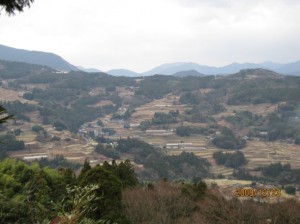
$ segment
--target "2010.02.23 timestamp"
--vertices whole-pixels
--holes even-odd
[[[256,189],[250,188],[236,188],[234,193],[236,197],[280,197],[281,195],[281,189],[277,188],[254,188]]]

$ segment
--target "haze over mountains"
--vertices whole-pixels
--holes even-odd
[[[232,74],[244,69],[262,68],[271,70],[282,74],[295,75],[300,76],[300,60],[294,62],[285,64],[281,64],[268,61],[266,62],[257,64],[253,63],[233,63],[222,67],[218,67],[203,65],[191,62],[180,62],[163,64],[143,73],[139,73],[125,69],[113,69],[106,72],[108,74],[116,76],[126,76],[131,77],[155,75],[156,74],[169,75],[173,75],[181,77],[188,76],[217,75],[215,74],[222,75]],[[81,70],[87,72],[100,72],[100,70],[93,68],[84,68],[80,66],[74,66],[59,56],[53,53],[38,51],[31,51],[9,47],[0,44],[0,59],[10,61],[24,62],[32,64],[45,65],[51,68],[62,71]]]
[[[57,70],[66,71],[75,70],[79,70],[77,67],[69,63],[61,57],[55,54],[47,52],[35,51],[31,51],[20,49],[18,49],[10,47],[3,45],[0,44],[0,59],[3,60],[20,62],[24,62],[32,64],[44,65]]]

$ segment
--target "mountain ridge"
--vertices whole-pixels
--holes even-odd
[[[35,64],[40,65],[47,66],[54,69],[62,71],[80,70],[77,67],[71,64],[64,59],[60,56],[53,53],[48,52],[36,51],[32,51],[10,47],[0,44],[0,59],[2,60],[19,62],[23,62],[31,64]]]
[[[239,72],[240,70],[247,69],[254,69],[259,68],[268,69],[281,74],[300,76],[300,60],[294,62],[283,64],[268,61],[261,63],[233,63],[220,67],[204,65],[192,62],[179,62],[162,64],[147,71],[140,73],[126,69],[111,69],[105,73],[117,76],[136,77],[153,75],[157,74],[166,75],[175,75],[180,72],[182,76],[186,76],[188,72],[192,70],[200,74],[193,73],[197,76],[198,74],[209,75],[227,75]],[[83,68],[79,66],[76,67],[68,62],[60,56],[50,52],[34,51],[19,49],[0,44],[0,60],[22,62],[46,66],[61,71],[69,71],[73,70],[77,71],[80,70],[86,72],[102,72],[98,69]]]
[[[112,69],[108,71],[105,72],[108,74],[115,76],[119,76],[134,77],[142,76],[141,74],[127,69]]]

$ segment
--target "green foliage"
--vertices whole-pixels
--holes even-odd
[[[80,182],[80,186],[84,186],[88,184],[96,184],[100,187],[95,191],[97,197],[102,197],[101,200],[96,200],[93,204],[97,209],[88,217],[98,219],[104,218],[105,219],[115,219],[120,216],[122,208],[121,201],[121,193],[122,185],[120,181],[113,172],[107,170],[103,167],[98,165],[97,166],[85,172],[83,177]]]
[[[117,165],[114,159],[111,163],[111,166],[108,162],[104,162],[103,167],[108,170],[114,173],[120,180],[122,184],[122,188],[132,187],[138,184],[138,180],[137,180],[133,165],[131,164],[129,160],[125,160],[124,162],[121,162]]]
[[[198,127],[184,126],[180,126],[176,128],[176,133],[177,135],[182,137],[186,136],[190,136],[192,134],[198,134],[207,135],[212,133],[212,131],[205,127]]]
[[[47,167],[56,168],[67,168],[73,170],[79,169],[80,165],[79,163],[74,163],[69,161],[62,155],[56,155],[53,159],[49,160],[48,158],[43,158],[38,161],[39,164],[41,168]]]
[[[61,139],[61,138],[57,136],[53,136],[51,139],[51,141],[60,141]],[[55,129],[58,130],[63,130],[61,129],[57,128],[59,129]]]
[[[128,138],[119,140],[116,149],[121,152],[131,153],[135,155],[134,161],[137,163],[143,164],[145,168],[148,168],[143,172],[139,174],[146,179],[154,179],[167,177],[168,178],[184,178],[191,179],[197,176],[201,178],[207,176],[210,163],[205,159],[200,158],[191,153],[183,152],[179,155],[173,156],[167,156],[162,153],[151,145],[145,142],[135,139]]]
[[[26,103],[22,103],[19,101],[13,101],[11,102],[3,102],[1,103],[6,109],[9,114],[13,114],[16,119],[18,119],[26,121],[30,121],[30,118],[23,114],[26,113],[31,112],[36,110],[36,107],[32,105]]]
[[[175,156],[168,156],[164,157],[164,159],[169,167],[167,168],[172,172],[173,172],[179,176],[184,178],[191,179],[197,177],[202,178],[208,175],[208,168],[211,166],[209,162],[205,159],[198,157],[192,153],[189,153],[184,151],[180,154]]]
[[[38,125],[34,125],[33,127],[32,125],[32,131],[36,132],[37,133],[42,132],[40,131],[44,131],[44,128],[42,126]]]
[[[181,103],[186,104],[196,104],[200,103],[200,99],[197,98],[197,95],[192,93],[193,92],[186,92],[188,93],[184,93],[183,96],[182,94],[179,100]]]
[[[176,123],[176,117],[175,117],[171,114],[170,113],[168,114],[160,112],[155,112],[154,117],[152,119],[152,123],[155,124],[160,125],[165,124]]]
[[[34,98],[32,93],[27,92],[23,94],[23,98],[29,100],[33,100],[33,98]]]
[[[147,143],[143,141],[136,139],[132,138],[128,138],[126,139],[122,139],[118,140],[116,150],[120,151],[121,152],[134,152],[140,150],[143,155],[147,155],[151,153],[155,152],[155,151],[154,147]]]
[[[290,171],[291,169],[291,168],[290,164],[286,164],[282,165],[281,163],[273,163],[268,166],[262,168],[261,170],[263,175],[267,176],[274,177],[278,176],[281,172],[286,171]]]
[[[174,77],[170,76],[159,75],[155,75],[153,76],[147,77],[141,82],[140,87],[136,92],[135,94],[139,95],[143,95],[151,99],[156,99],[160,98],[164,95],[171,92],[172,90],[171,86],[167,84],[171,84],[170,83],[169,81],[174,80]]]
[[[120,157],[119,152],[114,149],[112,149],[114,148],[110,146],[112,145],[108,145],[104,146],[103,144],[98,144],[95,149],[95,151],[107,157],[114,159],[119,159]]]
[[[14,116],[10,115],[6,115],[6,109],[2,106],[0,104],[0,125],[4,123],[8,120],[12,118]]]
[[[264,103],[275,103],[283,101],[291,101],[299,99],[300,95],[299,87],[299,80],[294,80],[296,79],[291,77],[287,77],[284,79],[274,79],[266,78],[256,79],[249,81],[241,83],[233,88],[229,94],[229,97],[227,103],[234,105],[251,103],[255,104]]]
[[[111,93],[107,93],[103,92],[93,96],[90,95],[90,90],[95,87],[105,87],[109,85],[116,87],[126,85],[134,86],[135,84],[134,79],[123,77],[119,78],[107,75],[103,73],[95,74],[89,74],[88,78],[86,77],[86,73],[78,72],[71,72],[62,76],[59,74],[53,74],[51,70],[45,70],[45,74],[41,74],[38,72],[31,72],[31,74],[25,77],[19,79],[14,82],[15,86],[31,83],[45,83],[50,85],[44,89],[38,89],[36,88],[32,90],[30,98],[32,98],[39,103],[38,110],[43,120],[43,124],[51,124],[56,121],[60,121],[64,123],[66,127],[58,127],[58,130],[62,130],[67,129],[76,132],[84,122],[88,122],[103,116],[117,111],[117,110],[122,104],[122,100],[115,92]],[[102,100],[111,100],[114,105],[107,105],[100,107],[90,106]],[[16,116],[17,118],[29,121],[23,111],[18,110]],[[130,116],[129,111],[123,115],[129,117]]]
[[[215,152],[213,153],[213,157],[217,164],[220,165],[224,165],[228,167],[237,168],[245,164],[246,162],[246,160],[243,153],[239,151],[232,153],[224,153],[221,151],[217,152]]]
[[[205,182],[204,181],[200,181],[196,183],[194,183],[193,187],[193,191],[196,193],[195,198],[197,200],[198,200],[204,197],[205,195],[206,189],[207,191],[207,186]]]
[[[6,220],[5,223],[35,223],[40,222],[46,218],[52,217],[52,206],[50,203],[51,200],[55,201],[60,199],[65,194],[64,190],[68,179],[64,173],[49,169],[41,169],[36,162],[30,165],[29,165],[24,162],[11,159],[5,159],[0,162],[0,177],[1,195],[0,200],[1,208],[6,208],[0,212],[0,220]]]
[[[142,121],[139,126],[139,128],[143,131],[145,131],[151,126],[152,122],[150,121]]]
[[[22,132],[22,130],[18,128],[13,130],[13,134],[16,136],[19,136]]]
[[[67,127],[65,123],[61,121],[57,120],[58,121],[53,122],[53,127],[56,129],[54,130],[60,131],[65,130]]]
[[[107,133],[109,135],[113,135],[117,132],[112,128],[102,128],[102,132],[105,133]]]
[[[180,78],[172,76],[156,75],[147,77],[141,82],[140,87],[136,92],[136,95],[142,95],[150,99],[157,99],[168,93],[174,92],[178,92],[191,91],[196,90],[200,88],[209,88],[215,83],[214,76],[198,77],[188,77]]]
[[[0,223],[11,224],[37,223],[41,223],[48,214],[47,215],[47,210],[42,207],[39,203],[31,202],[27,202],[17,199],[11,199],[4,196],[0,195],[0,209],[1,207],[0,216]]]
[[[254,126],[258,126],[263,125],[264,119],[261,115],[253,115],[251,112],[247,111],[242,111],[238,112],[235,112],[237,113],[233,116],[230,116],[226,117],[226,120],[231,123],[235,126],[239,128]]]
[[[75,221],[80,223],[85,217],[96,210],[96,208],[95,204],[93,204],[94,201],[101,200],[101,197],[96,196],[95,190],[99,189],[99,186],[95,184],[90,184],[92,185],[87,185],[83,187],[76,186],[74,187],[67,187],[66,191],[67,193],[61,203],[54,204],[58,213],[59,218],[65,222],[70,223],[68,222],[73,222]]]
[[[216,136],[213,140],[212,143],[218,147],[220,148],[227,149],[240,149],[246,146],[246,141],[243,139],[239,137],[235,137],[235,136],[231,130],[225,127],[221,130],[221,134]]]
[[[11,134],[3,134],[5,135],[0,135],[0,151],[12,151],[23,150],[25,149],[25,145],[23,141],[16,140],[15,136]]]
[[[44,66],[35,65],[26,63],[18,62],[13,62],[0,60],[0,62],[3,67],[4,68],[0,70],[0,78],[5,79],[17,79],[28,76],[34,74],[39,74],[36,76],[43,76],[45,72],[50,72],[53,70]],[[9,1],[11,0],[6,0]]]
[[[123,214],[122,197],[122,189],[135,186],[138,182],[135,176],[133,167],[128,160],[117,165],[114,161],[110,166],[107,162],[102,166],[98,165],[92,169],[87,161],[86,161],[78,179],[71,169],[60,168],[56,170],[48,167],[41,168],[37,163],[28,164],[24,162],[11,159],[4,159],[0,164],[0,204],[1,208],[0,213],[0,222],[5,220],[5,223],[47,223],[47,220],[52,220],[51,223],[74,223],[112,223],[108,221],[99,221],[102,220],[109,220],[116,221],[121,224],[129,222]],[[58,156],[58,160],[62,161]],[[43,161],[44,166],[46,161]]]
[[[190,136],[192,133],[192,128],[189,126],[181,126],[176,128],[176,133],[177,135],[182,137],[186,136]]]
[[[250,180],[259,179],[253,176],[246,170],[242,168],[238,168],[237,170],[234,170],[232,176],[238,179],[243,180]]]
[[[285,185],[284,189],[287,194],[294,195],[296,194],[296,188],[293,186],[288,186],[290,185],[286,186]]]
[[[265,178],[271,181],[279,182],[281,184],[294,184],[292,183],[299,184],[300,182],[300,169],[291,169],[291,168],[290,164],[286,164],[282,165],[281,163],[273,163],[268,166],[262,167],[260,169]]]
[[[104,125],[104,123],[100,120],[102,119],[98,119],[97,121],[97,125],[100,125],[98,126],[103,127]]]

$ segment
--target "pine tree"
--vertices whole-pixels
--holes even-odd
[[[30,7],[34,0],[0,0],[0,7],[2,6],[6,12],[7,13],[10,15],[11,15],[15,14],[15,10],[16,11],[22,12],[25,7]]]

